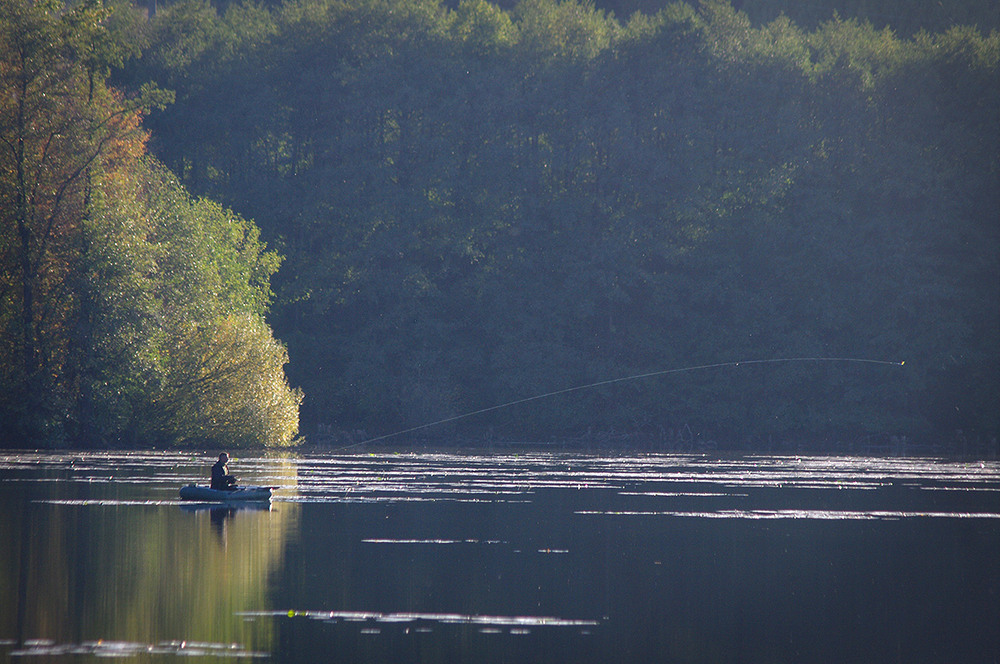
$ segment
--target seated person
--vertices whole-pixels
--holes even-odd
[[[211,470],[211,488],[218,490],[231,490],[235,488],[236,482],[236,478],[228,473],[227,463],[229,459],[228,454],[224,452],[219,455],[219,459],[213,466]]]

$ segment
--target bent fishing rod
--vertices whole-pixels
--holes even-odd
[[[678,373],[751,365],[806,362],[823,363],[855,363],[896,366],[903,367],[906,361],[895,361],[848,357],[792,357],[782,358],[740,360],[680,367],[637,374],[580,385],[535,395],[475,410],[368,439],[331,450],[335,452],[400,436],[417,431],[449,423],[482,414],[530,402],[573,392],[630,381]]]

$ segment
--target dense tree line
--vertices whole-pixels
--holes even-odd
[[[756,25],[768,24],[783,14],[801,27],[811,30],[836,17],[867,22],[879,29],[890,28],[898,35],[911,37],[921,31],[942,32],[956,25],[976,26],[985,32],[1000,28],[1000,8],[994,3],[977,0],[797,0],[732,0],[732,5],[744,13]],[[626,19],[638,11],[652,15],[674,0],[595,0],[598,7],[612,12],[620,19]]]
[[[142,43],[142,18],[127,4],[89,0],[66,6],[59,0],[0,0],[0,245],[0,440],[7,446],[212,443],[224,445],[287,443],[297,433],[299,395],[285,383],[283,368],[288,356],[263,319],[271,298],[269,279],[279,265],[278,255],[266,249],[254,224],[211,201],[192,198],[169,172],[146,154],[146,133],[141,124],[144,111],[170,103],[173,94],[145,84],[126,96],[105,84],[111,70],[138,53]]]
[[[806,32],[784,16],[758,27],[727,3],[676,4],[622,21],[594,6],[567,0],[524,0],[508,11],[483,0],[464,0],[452,9],[433,0],[301,0],[268,6],[233,4],[222,14],[204,0],[184,0],[159,10],[148,26],[152,48],[127,71],[127,85],[150,80],[177,92],[177,103],[150,117],[155,152],[194,190],[217,198],[255,220],[288,257],[279,275],[273,323],[291,350],[290,377],[307,393],[303,414],[308,431],[325,427],[383,433],[562,388],[664,369],[743,359],[794,357],[857,357],[907,361],[905,366],[794,363],[690,372],[581,391],[461,421],[461,433],[540,437],[618,431],[673,436],[683,430],[739,445],[761,440],[840,439],[876,432],[926,438],[961,428],[967,436],[996,437],[1000,340],[998,34],[961,26],[904,39],[860,20],[833,18]],[[439,426],[425,436],[454,433]]]
[[[422,431],[421,435],[571,436],[625,432],[667,442],[699,436],[746,447],[770,440],[849,440],[868,433],[938,439],[945,432],[990,439],[1000,430],[1000,259],[997,216],[1000,36],[960,25],[906,38],[851,18],[799,25],[783,15],[765,24],[717,0],[629,15],[570,0],[526,0],[502,7],[482,0],[303,0],[250,4],[181,0],[142,14],[121,3],[3,2],[3,83],[2,116],[2,411],[5,436],[84,440],[282,442],[294,435],[299,397],[283,380],[284,348],[273,339],[264,315],[288,344],[290,381],[304,389],[304,430],[389,432],[564,388],[661,370],[742,360],[816,356],[907,360],[904,367],[846,362],[757,364],[677,373],[566,393]],[[170,171],[145,156],[148,129],[152,151]]]
[[[867,22],[879,29],[889,28],[899,35],[910,37],[921,31],[942,32],[956,25],[976,26],[986,33],[1000,28],[1000,8],[994,3],[981,0],[800,0],[732,0],[732,6],[741,11],[757,26],[771,22],[784,15],[801,27],[811,30],[836,17]],[[627,21],[636,13],[653,15],[678,0],[594,0],[594,6],[612,15],[620,21]],[[160,8],[168,6],[177,0],[135,0],[136,4],[154,13]],[[240,0],[210,0],[213,7],[221,13]],[[503,10],[514,10],[520,0],[496,0],[491,4]],[[277,8],[284,0],[257,0],[256,5]],[[461,0],[441,0],[444,6],[455,10],[461,4]]]
[[[153,79],[178,93],[178,102],[152,119],[156,151],[192,186],[253,217],[287,254],[275,324],[291,345],[293,378],[306,389],[309,423],[385,431],[559,388],[663,368],[742,358],[840,355],[908,359],[906,371],[800,366],[698,374],[627,384],[494,414],[467,426],[523,435],[577,434],[587,430],[667,431],[683,426],[732,438],[961,428],[995,434],[997,310],[997,38],[966,27],[904,41],[859,22],[834,20],[807,34],[785,18],[757,29],[727,4],[680,5],[622,24],[591,5],[530,0],[507,12],[485,2],[463,2],[453,12],[435,2],[387,1],[352,3],[298,2],[273,10],[236,5],[220,16],[207,2],[181,2],[159,12],[151,24],[152,49],[130,72],[131,82]]]

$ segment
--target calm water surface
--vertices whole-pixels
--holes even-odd
[[[696,455],[591,456],[575,454],[419,454],[238,456],[229,466],[245,483],[278,486],[273,502],[228,509],[178,501],[178,487],[206,477],[213,458],[176,453],[0,453],[0,662],[80,662],[115,657],[130,661],[405,662],[1000,662],[1000,464],[914,459],[751,457],[724,460]]]

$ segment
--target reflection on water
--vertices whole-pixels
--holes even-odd
[[[533,661],[825,662],[830,661],[995,662],[1000,639],[1000,464],[916,459],[749,457],[720,460],[698,455],[394,454],[236,458],[230,467],[245,483],[279,486],[271,503],[231,504],[181,503],[178,487],[204,480],[214,457],[162,452],[0,455],[0,660],[68,662],[113,657],[134,661],[262,659],[278,662],[510,662]]]
[[[163,642],[155,644],[145,644],[111,641],[102,641],[86,642],[76,645],[59,644],[44,640],[27,640],[23,647],[13,650],[9,654],[13,657],[56,658],[71,656],[88,656],[104,658],[132,658],[168,655],[190,657],[260,658],[268,658],[270,653],[248,651],[235,644],[224,644],[189,642]]]
[[[66,455],[27,454],[0,458],[2,515],[0,523],[0,585],[5,604],[0,619],[0,636],[12,641],[6,657],[32,656],[32,661],[63,661],[110,657],[141,658],[172,656],[203,658],[257,658],[270,655],[275,643],[273,627],[233,619],[236,611],[266,602],[269,575],[279,569],[288,533],[296,528],[298,505],[289,504],[270,511],[200,508],[179,503],[177,492],[182,480],[205,474],[204,462],[187,455],[148,454]],[[271,472],[285,475],[285,483],[294,484],[294,465],[270,464]]]
[[[569,620],[555,617],[515,616],[494,616],[450,614],[392,613],[339,611],[320,612],[314,611],[297,611],[292,610],[271,612],[245,612],[241,614],[250,617],[301,617],[333,623],[342,622],[409,623],[465,624],[516,627],[565,627],[596,626],[599,622],[590,620]]]
[[[955,512],[918,512],[896,511],[851,511],[815,509],[811,510],[729,510],[707,511],[602,511],[582,510],[575,513],[583,515],[653,516],[668,516],[719,519],[804,519],[837,520],[867,520],[912,518],[916,517],[966,519],[972,518],[987,519],[1000,519],[1000,513],[978,512],[971,513]]]
[[[482,541],[473,539],[459,540],[435,539],[425,540],[417,539],[365,539],[361,542],[376,544],[478,544],[482,543],[489,544],[505,544],[505,542],[488,540]]]
[[[228,527],[230,523],[239,512],[250,511],[254,512],[263,511],[271,511],[271,503],[266,501],[251,501],[253,502],[220,504],[214,503],[192,503],[186,502],[180,505],[181,509],[187,512],[198,515],[208,514],[210,522],[221,544],[225,547],[228,543]]]

